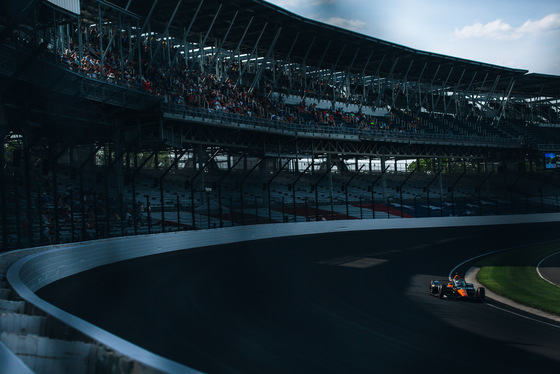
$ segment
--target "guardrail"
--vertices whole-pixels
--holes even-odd
[[[60,372],[87,373],[97,371],[112,373],[199,373],[194,370],[151,353],[93,325],[59,309],[37,297],[34,292],[44,286],[62,278],[106,264],[149,255],[208,246],[263,239],[327,233],[391,229],[495,225],[560,221],[560,213],[482,217],[462,217],[422,218],[414,220],[375,220],[314,222],[225,228],[213,230],[211,236],[205,230],[110,239],[54,247],[33,248],[34,254],[20,259],[8,269],[7,278],[14,290],[28,305],[26,310],[35,309],[50,319],[49,326],[57,326],[67,337],[69,329],[82,335],[80,339],[55,340],[28,334],[1,334],[0,345],[0,362],[17,362],[18,358],[3,349],[7,346],[35,372]],[[43,345],[51,346],[47,355],[40,356],[36,347],[42,340]],[[0,258],[4,258],[22,251],[15,251]],[[1,364],[0,373],[6,372]]]
[[[302,137],[321,137],[345,139],[352,139],[358,141],[378,141],[402,143],[418,143],[484,146],[521,147],[523,138],[504,138],[496,136],[489,137],[442,134],[423,132],[407,132],[378,130],[338,125],[334,126],[318,125],[314,123],[292,123],[280,120],[255,117],[206,108],[192,107],[180,104],[162,103],[162,111],[166,117],[172,119],[202,122],[219,126],[242,128],[271,133],[282,133]]]

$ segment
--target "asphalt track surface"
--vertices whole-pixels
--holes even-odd
[[[40,290],[39,296],[63,309],[153,352],[207,373],[444,373],[557,373],[560,366],[560,323],[544,323],[498,309],[484,303],[441,300],[428,294],[429,279],[445,279],[453,267],[465,260],[481,253],[525,244],[558,239],[559,224],[541,224],[441,229],[420,229],[346,233],[266,240],[159,255],[105,266],[59,281]]]
[[[556,285],[560,288],[560,252],[557,253],[550,256],[540,263],[539,269],[540,273],[543,278],[551,283]]]

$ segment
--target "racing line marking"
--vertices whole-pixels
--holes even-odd
[[[462,262],[456,266],[450,271],[449,275],[450,279],[455,270],[467,263],[482,257],[497,253],[524,247],[529,244],[521,245],[503,249],[493,251],[473,257],[469,259]],[[560,328],[560,325],[557,325],[520,314],[497,306],[490,304],[484,303],[489,306],[500,310],[523,318],[557,328]],[[537,245],[557,241],[555,240],[546,241],[537,243],[533,243],[533,245]],[[538,270],[538,264],[537,266],[537,272]]]
[[[555,286],[559,286],[547,279],[541,274],[540,269],[541,264],[550,257],[560,254],[560,252],[555,252],[544,258],[537,264],[536,268],[537,272],[542,279]]]
[[[529,320],[542,323],[543,324],[557,328],[560,328],[560,325],[556,325],[551,323],[540,320],[527,316],[508,310],[488,303],[484,303],[489,306],[500,310]]]

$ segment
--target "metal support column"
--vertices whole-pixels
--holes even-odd
[[[446,78],[442,86],[442,94],[438,95],[437,99],[433,107],[433,110],[436,111],[438,110],[436,108],[442,96],[445,95],[445,91],[447,84],[448,81],[453,71],[453,67],[451,67],[447,77]],[[444,107],[445,105],[445,97],[444,99]],[[433,94],[432,92],[432,96],[433,98]]]
[[[162,38],[166,38],[166,36],[169,40],[169,30],[174,19],[181,4],[183,0],[178,0],[177,4],[174,9],[174,10],[171,15],[169,20],[166,25],[166,27],[162,35],[161,34]],[[157,56],[160,49],[163,43],[163,39],[161,42],[157,43],[157,46],[155,52],[154,51],[150,57],[150,60],[148,66],[148,70],[152,65],[155,57]]]
[[[271,199],[270,186],[273,180],[279,175],[281,171],[283,171],[286,167],[291,161],[293,159],[288,159],[276,172],[267,182],[266,186],[267,188],[268,209],[269,215],[268,213],[269,223],[273,222],[272,221],[271,212]]]
[[[250,93],[253,91],[259,80],[264,70],[277,41],[279,37],[282,30],[280,26],[277,31],[273,41],[270,46],[256,73],[252,83],[248,91]]]
[[[410,178],[419,168],[419,163],[417,163],[415,168],[413,170],[405,179],[400,185],[398,188],[399,192],[400,200],[400,204],[401,218],[404,218],[403,214],[403,209],[402,207],[403,205],[402,190],[404,186]]]
[[[297,222],[296,198],[295,191],[296,187],[296,183],[306,174],[308,170],[314,166],[314,158],[312,158],[312,161],[306,168],[303,172],[299,174],[295,181],[292,184],[292,192],[293,208],[294,222]]]
[[[463,172],[452,185],[450,188],[451,195],[451,199],[452,215],[453,216],[455,215],[454,200],[454,189],[455,187],[462,178],[463,178],[467,171],[466,169],[466,165],[467,164],[463,163],[464,167],[464,171]]]
[[[178,155],[176,155],[175,159],[171,165],[165,170],[159,178],[158,182],[160,190],[161,212],[161,224],[162,232],[165,232],[165,214],[164,193],[163,182],[166,175],[174,168],[175,168],[179,161],[185,154],[189,149],[185,149]]]
[[[225,34],[221,40],[216,52],[214,56],[214,58],[208,71],[212,71],[217,63],[218,63],[219,58],[221,58],[221,52],[226,41],[238,15],[239,11],[236,11],[234,15],[232,20],[230,22],[227,30]],[[217,77],[221,79],[221,76]]]
[[[58,197],[57,174],[57,163],[59,158],[65,153],[66,153],[69,148],[65,145],[62,150],[57,153],[51,161],[52,172],[53,174],[53,192],[54,214],[54,226],[55,242],[60,244],[60,231],[59,214]]]
[[[240,190],[240,201],[241,221],[241,225],[244,225],[244,206],[243,189],[243,185],[246,180],[255,169],[260,166],[261,162],[267,157],[261,157],[258,161],[244,176],[241,180],[239,184]]]
[[[359,169],[355,172],[353,174],[349,180],[345,183],[344,188],[345,194],[346,210],[346,214],[348,220],[349,218],[349,211],[348,192],[348,187],[353,180],[360,172],[365,165],[366,164],[362,164]]]
[[[249,20],[241,37],[236,47],[232,56],[232,60],[237,54],[239,68],[241,66],[240,55],[240,50],[241,46],[250,27],[253,21],[254,17],[253,15]],[[228,76],[227,77],[227,73],[223,78],[222,81],[226,80]]]
[[[305,82],[304,87],[306,87],[307,78],[305,74],[306,64],[307,59],[312,48],[313,47],[316,40],[316,35],[314,35],[312,41],[307,49],[306,53],[302,62],[299,67],[303,67],[304,71],[303,78]],[[288,92],[288,97],[291,93],[296,79],[291,79],[290,86]]]
[[[365,73],[369,65],[371,58],[373,55],[373,49],[371,49],[366,62],[363,67],[362,71],[360,75],[361,79],[363,92],[362,93],[362,101],[361,101],[360,105],[363,105],[365,101]],[[352,95],[354,95],[359,85],[357,83],[352,91]]]
[[[201,65],[202,68],[204,65],[204,48],[206,44],[207,39],[210,34],[213,27],[222,7],[222,4],[220,4],[217,11],[216,12],[208,29],[203,40],[202,41],[200,46],[199,46],[203,59]],[[209,70],[204,73],[209,74]]]
[[[228,176],[230,172],[234,170],[241,160],[246,158],[248,156],[245,154],[239,158],[234,164],[230,166],[226,172],[220,178],[217,183],[218,191],[219,216],[220,223],[220,227],[223,227],[223,219],[222,196],[222,181]],[[233,224],[232,216],[232,212],[231,211],[232,207],[230,205],[230,212],[229,217]],[[229,156],[228,159],[229,161]]]
[[[101,3],[99,3],[98,6],[98,14],[99,20],[98,18],[99,36],[99,50],[101,51],[100,55],[100,73],[102,77],[104,74],[104,59],[105,55],[102,51],[104,51],[103,40],[103,18],[105,10],[104,9],[102,13],[101,7]]]
[[[284,60],[285,60],[288,65],[290,65],[291,55],[296,44],[299,38],[300,34],[298,31],[293,41],[289,51],[287,55]],[[274,87],[276,87],[278,80],[281,75],[282,74],[278,74],[274,77],[273,86]],[[272,89],[269,93],[269,96],[272,92]]]
[[[242,79],[249,66],[249,62],[253,55],[254,55],[260,41],[268,24],[266,21],[253,47],[247,58],[247,62],[244,66],[238,77],[238,78],[234,87],[235,89],[240,84],[242,84]]]
[[[427,200],[428,213],[428,217],[431,217],[430,198],[430,187],[433,183],[440,175],[443,170],[444,169],[440,167],[436,174],[433,177],[425,188]]]
[[[154,157],[157,152],[162,148],[165,143],[161,142],[153,152],[139,165],[136,168],[132,173],[131,177],[132,193],[133,218],[134,230],[134,234],[138,236],[138,229],[137,225],[138,223],[137,218],[136,199],[135,180],[136,176],[140,171],[152,157]]]
[[[217,149],[210,157],[201,167],[190,180],[189,187],[190,185],[191,193],[191,207],[192,213],[191,211],[192,223],[193,229],[197,228],[196,227],[195,217],[194,196],[195,189],[194,182],[198,177],[214,159],[218,154],[220,151],[220,149]]]
[[[320,220],[319,219],[319,209],[318,192],[318,188],[320,183],[326,176],[331,174],[331,171],[335,164],[331,164],[327,169],[327,170],[319,179],[313,186],[315,191],[315,195],[316,215],[316,221]],[[331,212],[332,214],[332,209]]]

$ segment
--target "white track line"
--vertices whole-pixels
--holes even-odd
[[[549,240],[551,241],[537,242],[539,243],[526,244],[512,247],[493,251],[482,254],[471,258],[462,262],[456,266],[451,270],[449,274],[450,279],[455,271],[455,270],[467,263],[482,257],[501,252],[507,251],[524,247],[531,245],[538,245],[558,241],[556,240]],[[500,310],[532,321],[539,322],[543,324],[557,328],[560,328],[560,325],[556,325],[527,316],[493,305],[485,303],[487,305]],[[537,272],[538,270],[538,265],[537,266]],[[543,259],[541,262],[545,260]],[[515,308],[514,306],[511,307]]]
[[[486,303],[485,302],[486,305],[500,310],[509,313],[532,321],[537,322],[560,329],[560,325],[556,325],[551,323],[540,320],[524,315],[505,309],[498,306]]]
[[[545,278],[541,273],[539,269],[542,263],[543,262],[550,257],[560,254],[560,250],[559,252],[556,252],[544,258],[537,264],[536,269],[537,272],[542,279],[555,286],[558,287],[558,285]]]

